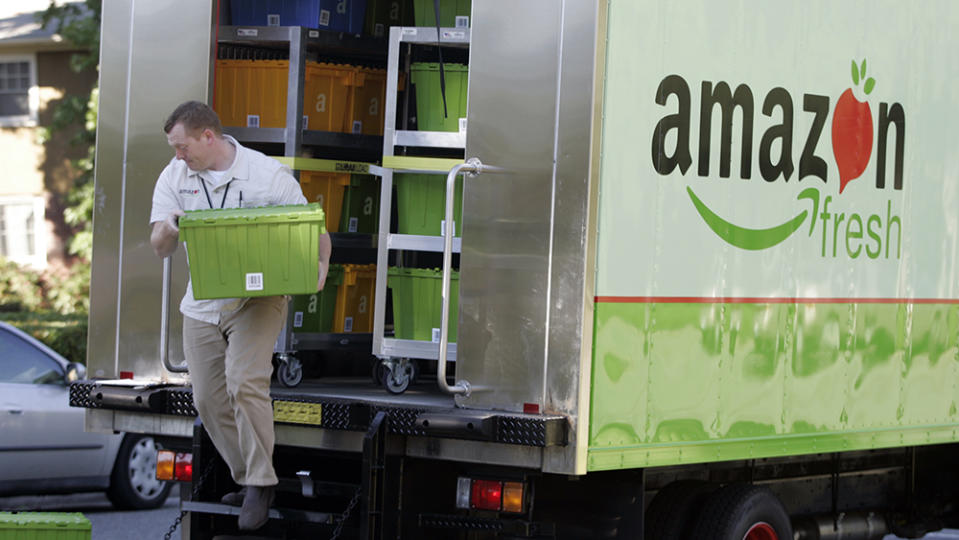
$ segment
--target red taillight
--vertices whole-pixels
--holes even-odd
[[[471,508],[500,511],[502,502],[502,483],[498,481],[486,480],[473,480],[471,491]]]
[[[181,481],[188,482],[192,481],[192,454],[188,453],[177,453],[176,455],[174,475],[176,480]]]

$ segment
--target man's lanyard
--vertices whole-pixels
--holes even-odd
[[[209,205],[211,209],[215,209],[214,208],[211,197],[207,187],[206,188],[205,182],[201,176],[197,173],[197,177],[200,183],[204,190]],[[225,203],[232,179],[227,183],[221,202],[220,209],[224,208]]]

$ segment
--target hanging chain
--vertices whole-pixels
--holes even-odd
[[[358,486],[351,500],[348,504],[334,530],[329,540],[334,540],[338,539],[342,531],[343,526],[350,516],[351,513],[359,501],[361,494],[361,488]]]
[[[205,469],[198,480],[194,485],[192,491],[194,498],[198,496],[200,488],[208,478],[214,469],[215,464],[215,460],[210,460]],[[181,511],[170,527],[168,531],[164,536],[164,540],[170,540],[186,515],[187,511]]]

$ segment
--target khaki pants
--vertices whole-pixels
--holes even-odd
[[[192,381],[194,401],[200,417],[215,446],[230,468],[234,481],[240,485],[263,486],[274,485],[278,482],[272,463],[274,440],[272,404],[269,391],[274,345],[286,318],[287,300],[282,296],[250,298],[240,310],[222,313],[219,325],[210,324],[184,316],[183,337],[185,355]]]

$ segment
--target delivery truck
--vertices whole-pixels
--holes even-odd
[[[148,217],[155,178],[172,155],[160,128],[169,111],[187,99],[207,101],[224,117],[226,133],[287,163],[313,202],[322,202],[336,262],[345,266],[321,294],[292,299],[289,320],[277,342],[273,388],[278,496],[260,536],[282,538],[647,538],[785,539],[915,537],[957,523],[959,431],[959,170],[952,131],[959,123],[959,62],[954,55],[959,7],[955,2],[632,0],[283,1],[130,0],[103,5],[88,375],[71,386],[71,404],[86,408],[87,429],[151,434],[166,449],[159,466],[182,481],[183,539],[235,534],[237,509],[218,502],[234,486],[195,414],[176,307],[188,274],[184,248],[162,262],[150,251]]]

